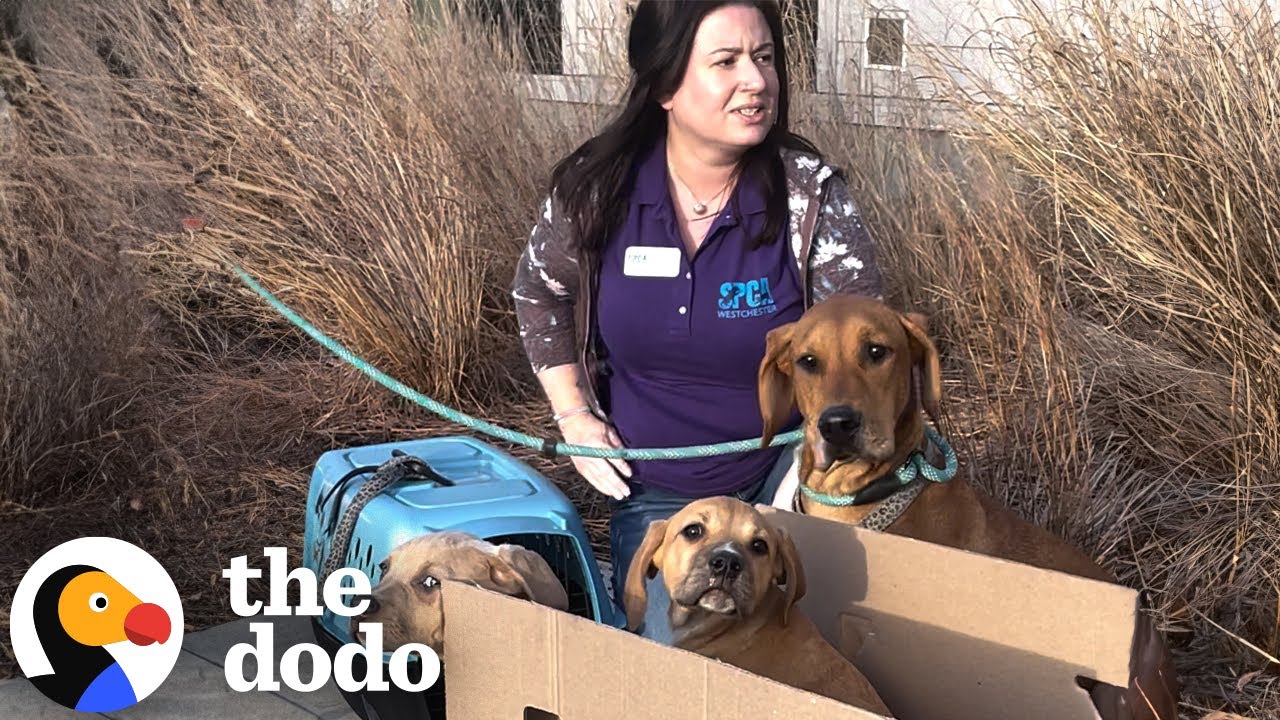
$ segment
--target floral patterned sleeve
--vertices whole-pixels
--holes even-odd
[[[576,362],[575,303],[577,297],[579,280],[576,256],[569,245],[568,223],[562,214],[553,212],[551,199],[547,198],[543,204],[541,214],[517,263],[512,290],[520,337],[534,373],[550,367]]]
[[[828,179],[827,192],[815,226],[809,269],[812,276],[813,298],[814,303],[835,294],[852,294],[870,296],[883,301],[883,281],[876,255],[875,241],[866,227],[844,179],[838,174]]]

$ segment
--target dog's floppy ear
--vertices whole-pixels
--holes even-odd
[[[667,520],[656,520],[650,523],[643,540],[632,560],[627,573],[624,591],[624,602],[628,629],[633,631],[637,629],[645,613],[648,601],[646,580],[653,578],[662,567],[662,548],[667,527]]]
[[[786,587],[782,618],[783,625],[787,624],[791,608],[804,596],[806,589],[804,572],[798,551],[789,533],[783,527],[773,526],[778,541],[777,556],[775,563],[775,582]]]
[[[939,418],[939,406],[942,398],[940,359],[935,346],[927,334],[927,317],[913,312],[902,315],[901,320],[912,345],[912,353],[913,367],[919,370],[921,382],[921,397],[923,408],[930,418],[936,422]]]
[[[498,545],[495,561],[491,563],[491,577],[498,582],[498,573],[507,578],[509,573],[514,573],[519,580],[517,584],[522,583],[527,598],[536,603],[562,611],[568,611],[568,598],[565,589],[546,561],[540,554],[518,545],[510,544]]]
[[[486,553],[484,561],[488,566],[490,580],[503,592],[511,596],[536,601],[534,592],[524,575],[510,564],[507,559],[495,551]]]
[[[763,420],[761,447],[768,447],[780,424],[786,420],[795,404],[793,383],[791,375],[792,369],[788,355],[795,326],[794,322],[774,328],[766,336],[766,351],[758,371],[758,400]]]

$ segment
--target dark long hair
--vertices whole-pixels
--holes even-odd
[[[757,183],[767,201],[765,226],[753,245],[773,242],[786,222],[788,210],[784,169],[779,152],[784,146],[820,155],[813,145],[788,129],[789,115],[788,73],[781,13],[775,0],[641,0],[635,9],[628,37],[628,60],[632,71],[625,104],[603,130],[553,167],[550,190],[574,224],[578,251],[596,257],[625,215],[629,177],[637,155],[652,145],[665,131],[666,117],[658,99],[675,92],[683,79],[698,27],[706,16],[723,5],[744,5],[761,10],[774,38],[774,62],[779,82],[776,122],[763,141],[746,152],[741,169],[743,179]]]

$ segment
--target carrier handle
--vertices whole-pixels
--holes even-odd
[[[434,482],[441,486],[454,486],[455,482],[440,474],[420,458],[409,456],[401,449],[393,449],[392,454],[393,458],[406,458],[406,462],[412,463],[415,467],[399,478],[401,480],[424,481]],[[363,474],[375,473],[383,466],[370,465],[355,467],[341,478],[330,488],[328,492],[317,498],[315,511],[319,513],[332,497],[342,492],[352,479]]]
[[[397,448],[391,452],[393,458],[405,458],[405,462],[414,465],[413,469],[401,479],[406,480],[429,481],[445,487],[455,486],[455,482],[440,474],[435,470],[424,460],[415,456],[410,456],[401,449]]]
[[[329,527],[330,547],[320,574],[322,581],[337,569],[340,560],[345,558],[356,520],[363,509],[372,499],[397,482],[406,481],[434,482],[442,486],[455,486],[454,482],[439,474],[424,460],[395,448],[390,459],[379,466],[363,466],[352,469],[345,475],[322,497],[317,500],[317,512],[328,504],[330,497],[334,498],[335,505],[341,501],[341,492],[350,481],[358,476],[372,471],[373,475],[358,491],[339,519],[336,509],[330,516]]]

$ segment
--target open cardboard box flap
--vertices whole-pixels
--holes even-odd
[[[1139,597],[1134,590],[788,512],[773,512],[770,517],[791,532],[804,563],[808,591],[800,603],[829,641],[860,666],[900,720],[1030,718],[1041,720],[1095,720],[1088,694],[1076,684],[1077,675],[1120,686],[1126,686]],[[772,681],[707,658],[657,644],[624,631],[471,586],[445,580],[443,588],[448,717],[452,720],[640,718],[705,720],[758,717],[870,720],[879,716]]]

